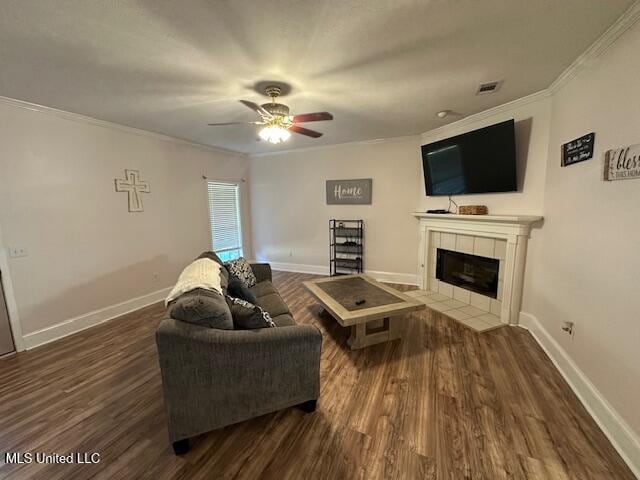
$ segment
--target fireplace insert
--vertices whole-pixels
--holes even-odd
[[[447,283],[497,299],[499,260],[490,258],[437,248],[436,278]]]

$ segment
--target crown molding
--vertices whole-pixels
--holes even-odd
[[[8,97],[0,96],[0,103],[12,107],[36,112],[60,118],[67,120],[101,127],[119,131],[134,135],[161,140],[205,150],[218,153],[240,156],[246,156],[246,154],[241,152],[199,143],[172,136],[115,123],[76,113],[45,106],[21,100]]]
[[[421,134],[416,134],[414,135],[410,135],[394,137],[355,141],[338,143],[323,145],[304,147],[288,149],[271,152],[266,152],[246,153],[250,157],[257,157],[274,156],[284,154],[327,149],[355,145],[368,145],[384,143],[391,143],[415,140],[417,143],[420,139]]]
[[[552,95],[554,94],[565,86],[583,70],[595,60],[604,54],[608,49],[612,47],[619,38],[640,19],[640,0],[636,0],[597,40],[564,70],[548,88]]]
[[[517,109],[529,104],[537,102],[541,100],[549,98],[551,95],[548,89],[540,91],[477,113],[468,116],[456,121],[423,133],[421,136],[422,141],[447,133],[452,129],[464,127],[490,117]]]

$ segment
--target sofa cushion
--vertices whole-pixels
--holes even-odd
[[[239,279],[231,274],[229,281],[228,288],[227,292],[229,296],[242,299],[252,304],[256,304],[257,300],[253,292]]]
[[[274,327],[276,326],[268,312],[260,307],[244,300],[227,295],[226,300],[232,315],[234,327],[237,329],[254,329]]]
[[[257,305],[261,307],[269,313],[271,317],[275,317],[282,314],[288,314],[289,310],[287,306],[278,293],[273,293],[259,297],[258,297],[257,301]]]
[[[195,289],[183,294],[170,304],[169,309],[171,318],[189,323],[211,328],[224,329],[233,329],[234,325],[231,312],[224,297],[219,293],[214,291],[203,289]]]
[[[251,292],[258,298],[270,294],[277,293],[277,292],[273,285],[271,281],[262,281],[250,288]]]
[[[290,314],[282,314],[275,317],[273,317],[273,321],[276,325],[278,327],[290,326],[297,325]]]
[[[251,287],[255,285],[257,281],[256,277],[249,263],[242,257],[227,263],[225,265],[230,275],[233,275],[239,278],[247,287]]]
[[[251,267],[254,274],[258,283],[268,280],[268,281],[272,281],[272,273],[270,265],[267,263],[251,263]]]

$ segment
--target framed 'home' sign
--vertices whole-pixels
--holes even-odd
[[[326,202],[328,205],[351,204],[370,205],[372,202],[372,179],[355,179],[351,180],[326,180]]]
[[[604,172],[604,179],[609,181],[636,178],[640,178],[640,144],[638,144],[607,151],[605,155]]]

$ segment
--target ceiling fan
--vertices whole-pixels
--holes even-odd
[[[247,124],[258,125],[266,125],[260,130],[259,135],[262,139],[271,143],[277,144],[287,140],[293,132],[313,138],[318,138],[322,136],[322,133],[302,127],[298,124],[309,122],[333,120],[333,115],[328,112],[318,112],[294,115],[290,115],[289,106],[276,102],[277,97],[282,93],[281,87],[277,86],[267,86],[265,89],[265,94],[271,98],[271,102],[260,105],[250,101],[244,100],[239,101],[255,112],[260,116],[261,120],[252,122],[235,122],[213,123],[207,125],[212,126],[243,125]]]

